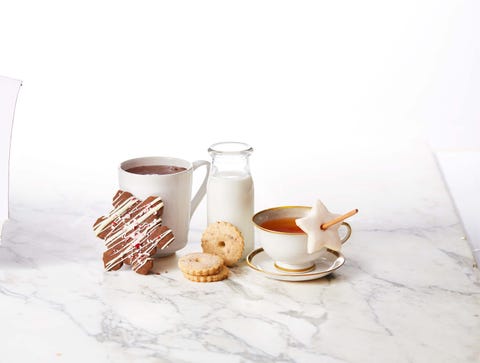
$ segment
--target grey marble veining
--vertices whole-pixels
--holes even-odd
[[[156,263],[154,275],[140,276],[126,268],[115,272],[104,272],[101,260],[104,244],[93,236],[91,226],[96,217],[104,212],[102,203],[94,201],[72,208],[70,203],[38,207],[19,201],[13,205],[11,220],[6,223],[0,248],[0,362],[138,362],[387,362],[480,362],[480,279],[461,227],[433,168],[425,173],[431,178],[433,187],[410,191],[415,195],[391,194],[386,202],[375,207],[382,209],[382,223],[375,222],[376,216],[365,211],[364,217],[351,221],[355,233],[343,249],[347,263],[333,274],[321,279],[302,282],[287,282],[268,279],[242,263],[232,269],[229,279],[218,283],[200,284],[187,281],[176,267],[178,255],[200,250],[199,241],[201,229],[192,228],[189,245],[175,256],[165,258]],[[405,206],[405,197],[417,201],[408,212],[391,206]]]

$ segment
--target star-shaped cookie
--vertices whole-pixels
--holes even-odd
[[[296,219],[296,223],[307,235],[307,249],[308,253],[313,253],[318,251],[324,247],[337,251],[340,251],[342,244],[338,232],[341,222],[338,223],[330,227],[326,230],[323,230],[319,227],[324,223],[328,222],[339,216],[339,214],[334,214],[330,212],[320,200],[317,200],[315,204],[305,217]]]

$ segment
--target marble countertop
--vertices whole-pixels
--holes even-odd
[[[356,176],[356,186],[348,188],[342,176],[322,179],[327,207],[332,210],[348,210],[358,206],[360,213],[350,220],[354,233],[343,251],[347,262],[333,274],[321,279],[305,282],[286,282],[268,279],[243,263],[232,269],[229,279],[217,283],[203,284],[186,281],[176,267],[177,257],[199,249],[201,222],[192,222],[189,245],[176,255],[159,261],[155,267],[156,275],[140,276],[127,269],[114,272],[105,272],[101,263],[102,243],[94,237],[91,227],[96,217],[105,213],[109,196],[87,198],[82,191],[60,194],[55,203],[33,203],[17,189],[14,194],[11,217],[4,227],[0,250],[0,362],[193,362],[480,362],[480,278],[459,221],[432,157],[427,150],[405,150],[379,160],[353,164],[348,173]],[[281,186],[272,187],[266,195],[269,175],[259,175],[256,181],[257,210],[272,205]],[[309,194],[297,198],[311,198]]]

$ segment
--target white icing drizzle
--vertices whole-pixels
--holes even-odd
[[[104,231],[107,226],[114,220],[119,218],[130,208],[140,201],[132,196],[127,198],[124,202],[120,204],[114,209],[112,211],[104,220],[94,227],[94,232],[97,236]],[[119,195],[114,201],[114,206],[117,201],[123,193],[119,193]]]
[[[143,203],[135,207],[129,214],[129,218],[132,215],[136,216],[130,220],[126,220],[122,228],[117,231],[113,231],[107,236],[105,241],[107,249],[113,251],[116,256],[107,262],[105,265],[106,270],[111,270],[118,264],[130,259],[133,271],[138,271],[149,260],[153,250],[157,248],[158,243],[167,237],[169,233],[173,236],[162,245],[161,249],[165,248],[175,240],[171,230],[167,229],[158,236],[153,239],[149,238],[156,228],[160,227],[162,221],[161,218],[156,218],[148,223],[144,223],[147,219],[156,213],[163,207],[163,203],[160,197],[155,197],[151,202],[145,205]]]
[[[172,237],[160,248],[163,249],[169,246],[168,245],[174,241],[174,237],[172,233],[171,229],[167,229],[161,234],[153,239],[149,239],[146,234],[140,239],[133,239],[127,242],[123,248],[118,250],[116,257],[110,260],[105,266],[106,270],[110,270],[119,263],[124,261],[130,258],[133,271],[137,271],[148,261],[152,251],[157,247],[158,243],[171,234]],[[108,247],[110,249],[114,249],[123,243],[125,243],[123,239],[118,239],[114,244]],[[160,226],[153,222],[146,225],[149,231],[153,229]],[[146,237],[146,244],[144,244],[140,241]]]
[[[149,217],[157,212],[163,207],[163,203],[160,197],[156,197],[153,201],[147,204],[146,206],[141,204],[135,207],[129,214],[128,219],[126,215],[125,217],[126,221],[122,229],[120,229],[113,235],[109,234],[106,238],[106,244],[108,248],[111,240],[115,240],[119,237],[128,238],[134,228],[145,221]],[[137,213],[140,207],[140,211],[136,217],[129,220],[130,215],[135,215],[136,211]],[[161,223],[161,217],[157,220]]]
[[[169,229],[165,231],[160,235],[156,237],[155,240],[147,239],[147,249],[138,254],[133,257],[132,263],[132,267],[135,272],[138,270],[149,260],[150,254],[156,247],[158,243],[164,239],[172,231]],[[166,248],[171,243],[174,241],[174,237],[172,233],[172,237],[160,248],[162,249]]]

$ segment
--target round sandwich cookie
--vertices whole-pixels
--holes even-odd
[[[202,253],[191,253],[181,257],[178,262],[178,266],[183,273],[194,276],[204,276],[217,274],[221,269],[224,263],[223,259],[220,256],[208,253]]]
[[[229,274],[229,270],[226,266],[222,265],[219,272],[215,274],[203,276],[193,275],[188,274],[184,272],[183,274],[185,278],[194,282],[215,282],[223,280],[227,278]]]
[[[238,228],[229,222],[219,221],[209,225],[202,235],[201,242],[202,248],[204,252],[218,255],[222,257],[226,266],[232,266],[241,258],[244,247],[244,240],[242,235]]]

